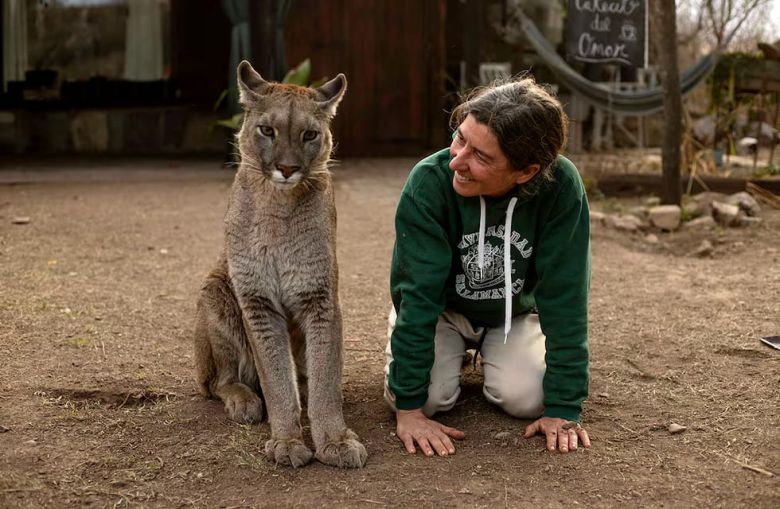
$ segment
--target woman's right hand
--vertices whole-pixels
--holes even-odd
[[[416,454],[415,441],[426,456],[432,456],[436,454],[443,456],[456,453],[451,438],[460,439],[465,438],[465,433],[457,429],[446,426],[425,416],[420,408],[412,410],[396,410],[397,427],[396,434],[403,443],[408,453]]]

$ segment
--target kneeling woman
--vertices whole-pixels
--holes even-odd
[[[417,444],[426,455],[455,453],[451,438],[463,438],[463,433],[430,419],[434,414],[452,409],[460,393],[460,375],[466,349],[475,348],[480,352],[486,398],[512,416],[535,420],[525,431],[526,438],[542,432],[546,437],[548,449],[563,452],[590,445],[587,433],[579,424],[582,402],[587,395],[588,377],[587,314],[590,273],[589,212],[584,187],[575,166],[559,153],[565,142],[567,119],[559,102],[529,77],[479,90],[452,112],[451,124],[456,130],[451,146],[426,158],[414,167],[402,192],[396,214],[396,236],[391,272],[392,313],[385,371],[385,398],[397,414],[397,435],[411,454]]]

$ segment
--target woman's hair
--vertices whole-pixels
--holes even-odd
[[[568,124],[568,118],[558,100],[530,77],[521,76],[508,81],[496,83],[473,90],[460,105],[454,109],[450,117],[450,127],[454,129],[470,114],[479,122],[489,127],[496,137],[500,147],[508,159],[512,169],[519,170],[534,164],[540,164],[541,179],[552,180],[552,164],[565,143]]]

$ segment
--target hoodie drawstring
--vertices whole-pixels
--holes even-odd
[[[478,252],[478,267],[480,271],[480,278],[484,277],[484,248],[485,226],[485,215],[486,217],[485,207],[486,207],[484,198],[481,196],[479,196],[480,202],[480,222],[479,229]]]
[[[507,208],[504,229],[504,268],[505,290],[505,320],[504,331],[505,333],[504,344],[506,344],[508,334],[511,328],[512,314],[512,292],[511,255],[512,217],[515,205],[517,201],[517,197],[512,197]]]
[[[504,334],[505,332],[504,344],[506,344],[508,334],[511,328],[512,314],[512,288],[511,265],[512,265],[511,254],[512,217],[515,205],[518,201],[517,197],[512,197],[507,207],[504,228],[504,247],[503,251],[504,263],[505,315]],[[480,219],[478,245],[478,266],[480,270],[480,277],[483,277],[484,259],[485,227],[486,218],[485,203],[484,198],[480,195]]]

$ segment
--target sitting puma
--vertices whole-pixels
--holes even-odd
[[[194,339],[197,379],[204,396],[221,398],[231,419],[248,424],[262,419],[264,398],[272,435],[265,445],[266,456],[277,463],[299,467],[311,461],[312,453],[302,440],[298,383],[308,381],[307,405],[317,460],[338,467],[363,467],[368,454],[355,433],[345,426],[342,410],[342,321],[338,297],[336,247],[336,216],[331,178],[327,168],[333,146],[329,126],[346,89],[346,78],[341,74],[317,89],[267,82],[244,60],[238,67],[238,83],[245,116],[238,138],[241,161],[232,187],[225,222],[225,245],[220,260],[203,284],[198,305]]]

